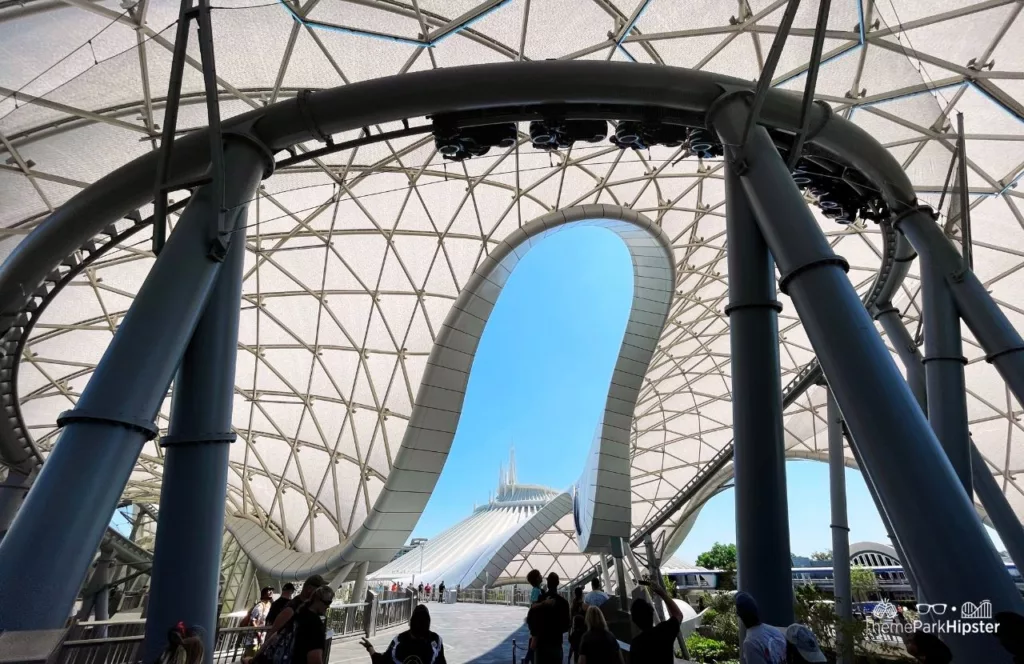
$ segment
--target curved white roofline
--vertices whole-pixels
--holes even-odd
[[[615,232],[628,247],[634,267],[634,289],[631,311],[609,389],[606,405],[579,487],[582,498],[580,547],[585,550],[590,540],[603,548],[610,537],[628,537],[631,529],[630,462],[629,439],[633,413],[643,379],[668,315],[675,279],[675,269],[670,240],[661,228],[639,212],[613,205],[581,205],[548,213],[511,232],[479,265],[447,315],[431,351],[408,426],[387,480],[372,510],[358,530],[346,543],[309,554],[288,548],[247,518],[229,517],[225,523],[259,571],[278,579],[293,579],[336,570],[349,562],[367,562],[374,566],[386,564],[408,538],[427,503],[442,470],[455,435],[475,355],[484,327],[512,271],[533,245],[549,235],[572,226],[593,225]]]

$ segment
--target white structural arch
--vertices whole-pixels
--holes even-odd
[[[645,216],[623,207],[597,204],[572,207],[546,214],[520,227],[495,247],[476,269],[446,317],[432,349],[402,443],[397,452],[393,468],[369,516],[349,540],[328,550],[305,553],[284,546],[250,519],[231,516],[226,524],[259,570],[276,578],[292,579],[339,569],[348,563],[368,563],[375,567],[386,563],[407,540],[425,506],[443,468],[456,432],[475,354],[488,319],[510,275],[532,246],[550,235],[574,226],[595,225],[617,234],[627,246],[633,264],[634,286],[630,313],[612,376],[604,412],[578,487],[582,551],[609,550],[611,537],[628,537],[631,531],[630,446],[632,415],[650,361],[667,318],[675,276],[671,245],[665,233]]]

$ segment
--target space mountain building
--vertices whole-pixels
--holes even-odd
[[[590,556],[580,553],[572,521],[572,494],[542,486],[517,483],[514,451],[507,467],[500,470],[497,491],[486,504],[475,507],[470,516],[369,575],[367,583],[392,582],[438,584],[443,581],[447,587],[474,588],[524,582],[527,570],[538,567],[544,571],[554,571],[569,579],[590,563]]]

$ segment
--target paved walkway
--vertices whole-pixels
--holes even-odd
[[[444,644],[446,659],[449,664],[512,664],[512,642],[514,638],[518,647],[518,655],[521,660],[528,639],[525,624],[526,608],[490,605],[464,604],[445,605],[436,603],[427,603],[432,619],[431,629],[441,635]],[[370,664],[370,658],[356,640],[333,644],[329,664]],[[393,637],[401,631],[396,629],[378,635],[370,640],[378,652],[383,652]]]

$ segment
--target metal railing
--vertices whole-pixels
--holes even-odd
[[[367,607],[372,605],[365,603],[351,604],[333,604],[328,610],[326,616],[326,628],[333,633],[334,638],[342,638],[355,635],[366,635],[366,617]]]
[[[416,602],[414,598],[407,598],[403,599],[395,599],[379,601],[376,608],[376,613],[374,623],[374,631],[385,629],[396,626],[407,624],[411,615],[413,609]]]
[[[141,660],[145,628],[145,620],[78,623],[69,627],[54,664],[139,664]],[[372,635],[378,631],[406,625],[417,602],[415,595],[411,593],[390,599],[380,599],[373,593],[368,593],[366,603],[332,604],[325,616],[328,639],[325,649],[325,662],[333,641]],[[258,633],[267,631],[268,627],[240,626],[247,612],[221,616],[214,640],[212,659],[215,664],[229,664],[240,661]]]
[[[461,589],[457,592],[457,602],[495,604],[513,606],[530,606],[530,586],[513,585],[494,588]]]
[[[82,635],[86,638],[66,639],[55,662],[59,664],[135,664],[141,660],[144,637],[144,622],[138,630],[138,620],[127,624],[120,632],[135,631],[133,634],[102,638],[93,636],[100,633],[99,629],[86,630]],[[225,664],[240,660],[246,649],[257,634],[264,632],[269,628],[240,627],[236,626],[219,629],[215,637],[212,658],[217,664]]]

